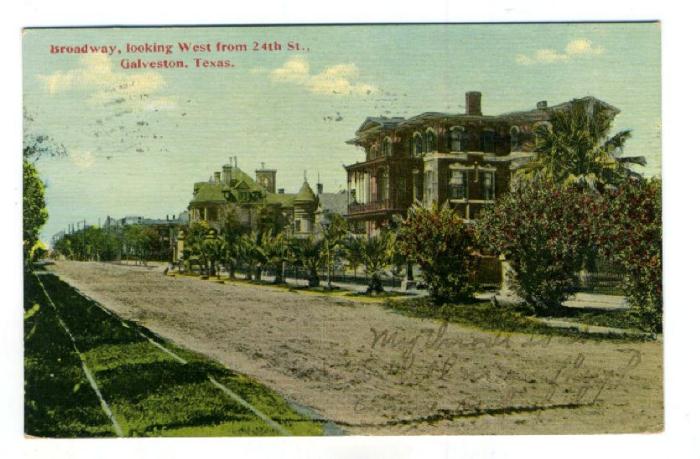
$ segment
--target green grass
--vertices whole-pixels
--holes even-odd
[[[41,279],[59,311],[61,317],[71,331],[104,397],[127,436],[268,436],[280,434],[245,407],[230,398],[208,380],[210,375],[294,435],[323,435],[323,425],[297,413],[280,396],[249,377],[234,373],[212,360],[169,343],[134,323],[124,323],[80,295],[71,287],[52,275],[42,275]],[[26,350],[25,373],[27,382],[25,431],[32,435],[53,437],[114,436],[111,424],[101,409],[96,396],[82,372],[80,362],[46,298],[38,288],[35,276],[27,276],[25,310],[31,311],[35,304],[39,304],[39,312],[26,320],[25,346]],[[139,333],[145,334],[187,361],[185,365],[153,345]],[[42,323],[41,329],[33,326]]]
[[[407,316],[440,320],[477,327],[486,330],[507,333],[539,334],[544,335],[565,336],[588,340],[603,339],[625,340],[638,341],[644,338],[625,335],[601,334],[586,333],[577,330],[551,327],[537,320],[524,310],[516,307],[506,306],[494,307],[489,301],[485,301],[462,304],[446,304],[439,306],[434,305],[429,298],[418,298],[399,301],[387,300],[384,304],[388,309]],[[563,319],[584,324],[621,328],[629,328],[629,321],[625,311],[604,311],[576,310],[572,308]]]

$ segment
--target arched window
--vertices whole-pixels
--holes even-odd
[[[423,153],[423,139],[420,133],[416,133],[413,135],[412,142],[412,153],[414,157],[420,157]]]
[[[510,129],[510,135],[511,151],[516,151],[519,147],[520,138],[519,140],[520,129],[517,126],[512,126]]]
[[[391,140],[389,137],[385,137],[382,142],[381,147],[381,152],[382,156],[386,157],[391,156],[392,152],[392,145]]]
[[[431,129],[426,130],[425,149],[426,153],[434,152],[437,148],[437,137],[435,131]]]
[[[462,152],[467,150],[466,132],[464,128],[460,126],[455,126],[450,129],[450,151],[458,151]]]

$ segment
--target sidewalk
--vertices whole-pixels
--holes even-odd
[[[610,295],[579,292],[563,303],[563,306],[574,308],[588,308],[604,310],[622,310],[630,308],[625,296]],[[495,294],[496,302],[509,303],[515,303],[519,301],[519,298],[513,294],[508,295],[504,295],[499,292]],[[484,300],[489,300],[495,295],[491,292],[476,293],[476,298]]]
[[[384,290],[388,292],[398,292],[413,296],[427,296],[428,294],[427,290],[423,289],[411,289],[403,290],[399,287],[393,287],[384,285]],[[365,292],[368,286],[366,285],[348,282],[341,282],[333,281],[331,285],[347,290],[357,292]],[[290,277],[285,277],[285,282],[291,286],[306,286],[308,283],[307,279],[301,278]],[[271,282],[274,280],[274,276],[270,275],[263,275],[262,280]],[[322,287],[328,284],[321,278],[320,286]],[[241,278],[243,274],[241,273],[237,273],[237,277]]]
[[[604,310],[622,310],[630,308],[624,296],[611,295],[587,293],[577,293],[571,298],[563,303],[564,306],[574,308],[588,308]],[[398,292],[413,296],[420,297],[429,295],[427,289],[408,289],[404,291],[399,287],[393,287],[384,285],[384,289],[389,292]],[[332,285],[348,290],[358,292],[365,292],[367,285],[345,282],[339,282],[333,281]],[[496,301],[506,303],[513,303],[519,300],[515,295],[503,295],[496,293]],[[286,277],[286,281],[289,285],[296,286],[307,286],[307,280],[302,278]],[[494,296],[494,292],[479,292],[475,295],[477,299],[485,300],[489,300]],[[271,275],[263,275],[262,280],[272,282],[275,277]],[[327,285],[322,278],[320,286]]]

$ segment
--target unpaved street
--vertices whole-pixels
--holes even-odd
[[[253,376],[291,400],[308,407],[336,423],[348,433],[379,434],[586,433],[657,431],[663,428],[662,375],[662,342],[643,343],[568,339],[521,335],[503,336],[463,326],[416,319],[396,314],[376,304],[364,304],[270,287],[218,283],[191,278],[164,276],[160,269],[62,261],[49,268],[66,281],[125,318],[134,320],[173,342],[215,358],[233,370]]]

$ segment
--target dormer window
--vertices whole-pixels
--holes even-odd
[[[455,126],[450,129],[450,150],[454,152],[455,151],[463,152],[467,150],[466,133],[465,129],[460,126]]]
[[[414,157],[418,157],[422,156],[423,152],[423,139],[420,133],[415,133],[412,139],[412,153]]]
[[[437,137],[435,131],[431,129],[426,130],[425,149],[426,153],[429,153],[435,151],[437,147]]]
[[[519,139],[520,129],[516,126],[512,126],[510,129],[510,135],[511,151],[515,151],[519,149]]]
[[[491,130],[487,130],[482,133],[481,139],[482,149],[483,152],[492,153],[495,151],[495,132]]]

